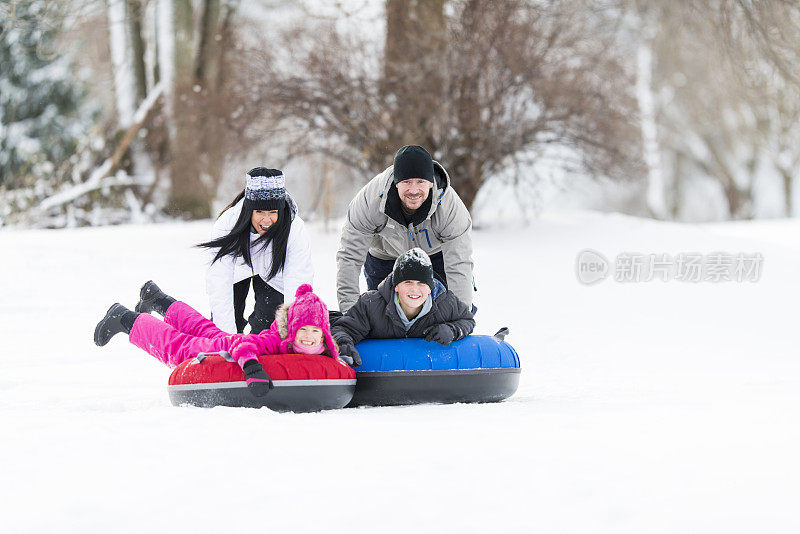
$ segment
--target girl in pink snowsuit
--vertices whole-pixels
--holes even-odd
[[[103,346],[117,333],[128,332],[130,342],[168,365],[173,367],[202,353],[227,351],[244,370],[248,387],[257,397],[266,394],[269,387],[269,377],[258,360],[258,355],[295,353],[306,354],[323,354],[338,358],[338,349],[331,336],[328,310],[324,303],[313,293],[311,285],[303,284],[297,289],[295,301],[278,309],[275,320],[270,327],[257,334],[229,334],[221,330],[189,305],[166,295],[150,280],[141,289],[139,302],[133,312],[119,304],[113,304],[96,328],[94,338],[97,346]],[[163,321],[149,314],[150,310],[163,314]]]

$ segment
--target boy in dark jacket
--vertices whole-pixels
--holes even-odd
[[[417,337],[447,345],[470,334],[474,328],[475,322],[471,310],[440,282],[434,279],[431,260],[421,248],[413,248],[397,258],[393,271],[379,285],[377,289],[362,294],[354,305],[335,324],[331,329],[334,339],[338,345],[341,356],[352,358],[357,367],[362,361],[353,345],[367,338],[394,338]]]

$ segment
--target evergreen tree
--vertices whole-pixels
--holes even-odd
[[[62,164],[74,152],[76,141],[83,131],[77,114],[85,93],[75,84],[70,59],[57,51],[57,29],[47,17],[47,3],[41,0],[20,0],[0,8],[0,188],[7,189],[33,185],[42,180],[52,181],[58,179],[57,174]]]

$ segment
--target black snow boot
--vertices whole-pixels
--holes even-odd
[[[140,299],[135,308],[136,313],[150,313],[154,311],[163,316],[171,304],[175,302],[175,299],[167,295],[151,280],[143,285],[140,290]]]
[[[97,325],[94,334],[94,341],[97,346],[105,346],[114,335],[118,333],[124,333],[129,334],[138,315],[119,303],[115,303],[109,309],[102,320]]]

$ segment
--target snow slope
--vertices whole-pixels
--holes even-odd
[[[690,226],[587,212],[548,214],[524,228],[496,227],[474,233],[479,333],[490,333],[507,324],[524,369],[517,395],[500,404],[368,408],[299,415],[247,409],[172,408],[165,389],[169,370],[119,336],[102,350],[91,343],[93,327],[114,300],[133,306],[141,283],[152,277],[169,292],[207,312],[200,252],[189,246],[207,237],[210,222],[50,231],[0,231],[0,324],[4,343],[0,364],[0,532],[216,532],[228,527],[280,532],[318,531],[377,532],[798,532],[800,517],[794,506],[800,497],[800,363],[796,322],[800,283],[800,220]],[[587,288],[575,276],[575,255],[588,247],[612,259],[617,253],[760,252],[764,257],[763,275],[758,283],[604,282]],[[311,224],[318,293],[334,303],[336,233]]]

